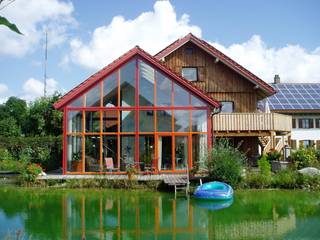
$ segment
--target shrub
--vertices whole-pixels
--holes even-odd
[[[262,156],[258,161],[258,166],[261,174],[266,176],[270,177],[271,173],[271,165],[269,161],[268,160],[266,155],[262,155]]]
[[[30,164],[29,164],[24,168],[20,170],[20,174],[21,174],[19,177],[20,182],[25,183],[33,183],[35,182],[37,177],[42,171],[41,165],[32,163]]]
[[[306,167],[318,167],[319,165],[319,163],[317,159],[316,152],[314,148],[300,148],[292,154],[292,159],[295,165],[298,169]]]
[[[281,155],[281,153],[275,150],[273,150],[268,153],[267,154],[267,160],[270,161],[278,161],[280,159]]]
[[[271,177],[260,173],[256,173],[250,172],[252,173],[248,173],[245,179],[244,183],[245,187],[254,188],[266,188],[270,187],[271,183]]]
[[[1,147],[0,152],[0,161],[7,160],[13,160],[13,157],[7,149],[2,149]]]
[[[241,173],[243,165],[246,160],[246,158],[244,154],[240,152],[237,148],[232,147],[226,139],[222,139],[216,143],[213,149],[209,152],[207,161],[210,178],[217,180],[226,182],[232,185],[235,185],[239,183],[241,179]]]
[[[272,179],[272,186],[278,188],[292,189],[297,187],[297,181],[299,174],[297,172],[289,170],[281,170],[274,175]]]

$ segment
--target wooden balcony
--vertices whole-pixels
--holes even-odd
[[[292,116],[275,113],[220,113],[215,115],[214,115],[212,120],[213,126],[213,130],[216,136],[222,135],[220,136],[244,135],[242,136],[248,135],[252,136],[255,135],[257,136],[270,135],[271,131],[277,134],[285,134],[291,131],[292,127]]]

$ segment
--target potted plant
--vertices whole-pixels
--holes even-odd
[[[72,169],[77,172],[81,172],[82,170],[81,152],[79,151],[80,152],[73,153],[72,156]]]
[[[126,166],[126,170],[128,177],[129,180],[133,180],[134,179],[134,175],[138,172],[137,171],[136,167],[132,164],[129,164]]]
[[[271,164],[271,168],[273,172],[276,172],[283,169],[286,169],[288,165],[288,162],[284,161],[280,161],[281,155],[281,153],[274,149],[267,154],[267,158]]]

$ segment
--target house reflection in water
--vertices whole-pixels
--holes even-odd
[[[114,195],[109,196],[102,193],[93,197],[83,194],[72,195],[64,194],[62,198],[62,238],[65,239],[176,239],[246,239],[263,237],[264,238],[280,237],[295,229],[296,223],[294,209],[284,216],[279,217],[275,209],[268,212],[268,218],[252,219],[250,217],[234,216],[232,208],[218,211],[211,211],[198,207],[192,203],[192,200],[182,199],[173,199],[166,195],[158,195],[143,197]]]

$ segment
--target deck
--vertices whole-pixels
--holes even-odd
[[[292,117],[288,115],[281,114],[275,113],[219,113],[221,114],[214,115],[212,119],[213,130],[217,136],[222,135],[226,135],[236,133],[240,134],[243,133],[248,133],[252,136],[256,132],[260,137],[264,132],[267,136],[271,132],[290,132],[292,128]]]

